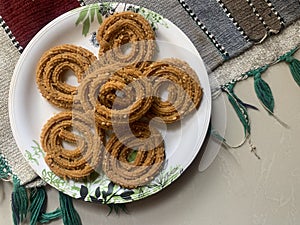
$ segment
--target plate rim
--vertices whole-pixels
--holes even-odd
[[[35,173],[36,173],[42,178],[32,167],[31,163],[27,159],[24,154],[24,149],[22,152],[22,146],[20,143],[21,138],[18,136],[17,127],[15,123],[15,113],[13,113],[14,99],[15,95],[14,88],[20,75],[18,75],[19,69],[26,59],[26,57],[36,42],[38,40],[52,27],[56,25],[62,21],[67,17],[71,17],[78,14],[80,11],[80,9],[83,9],[92,5],[100,4],[102,3],[95,3],[76,8],[69,11],[59,16],[51,21],[40,30],[30,41],[24,50],[17,62],[11,79],[9,91],[8,105],[9,113],[9,117],[11,129],[16,143],[18,147],[18,149],[26,160]],[[211,92],[210,85],[208,86],[203,96],[207,102],[208,106],[207,110],[208,116],[204,124],[205,130],[204,134],[201,139],[199,143],[199,149],[191,156],[191,160],[183,167],[181,172],[168,184],[164,187],[154,192],[147,195],[144,195],[140,198],[135,199],[131,201],[118,202],[118,201],[112,203],[125,203],[139,200],[153,195],[159,192],[164,189],[176,180],[191,164],[195,159],[204,143],[204,140],[208,131],[211,115],[212,105]],[[208,74],[203,61],[199,53],[194,45],[188,37],[179,27],[169,20],[163,16],[163,19],[174,26],[177,30],[183,34],[185,38],[193,47],[197,51],[193,53],[196,53],[205,71],[205,75],[206,81],[209,84],[209,81]],[[137,6],[138,5],[132,4],[126,4],[131,5]],[[145,8],[146,9],[153,12],[152,10]],[[120,3],[121,5],[127,3]]]

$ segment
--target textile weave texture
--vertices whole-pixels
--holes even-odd
[[[121,2],[136,4],[157,12],[177,25],[190,39],[196,47],[204,61],[211,81],[212,90],[216,89],[220,84],[224,84],[234,77],[252,69],[271,62],[280,55],[299,45],[300,41],[300,24],[298,20],[300,16],[300,0],[174,0],[125,0]],[[21,183],[30,186],[43,184],[26,162],[17,147],[10,128],[8,113],[8,97],[10,81],[16,64],[23,50],[38,31],[49,22],[58,16],[74,8],[93,3],[102,2],[90,0],[81,1],[73,0],[59,0],[45,1],[41,0],[27,1],[12,0],[0,2],[0,74],[1,93],[0,97],[1,125],[0,132],[1,136],[0,151],[1,156],[6,159],[14,174],[20,179]]]

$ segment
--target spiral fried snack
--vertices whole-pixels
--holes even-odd
[[[148,117],[152,118],[156,121],[160,121],[162,120],[166,123],[172,123],[181,119],[199,106],[202,98],[202,91],[198,77],[194,70],[185,62],[178,59],[164,59],[160,61],[154,62],[149,66],[144,73],[145,76],[152,80],[154,92],[154,98],[153,103],[150,109],[147,113]],[[166,100],[161,98],[161,93],[166,90],[169,92]]]
[[[146,61],[151,60],[154,54],[155,50],[155,33],[152,28],[148,21],[141,15],[137,13],[128,11],[124,12],[116,13],[110,16],[103,21],[98,30],[96,37],[100,45],[99,54],[99,59],[103,60],[106,64],[113,63],[122,63],[133,64],[138,63],[142,61]],[[129,53],[125,50],[127,49]]]
[[[64,44],[52,48],[45,52],[39,61],[36,71],[36,82],[40,92],[44,98],[45,98],[51,103],[58,107],[67,109],[71,109],[73,105],[73,98],[77,91],[77,87],[70,85],[63,81],[62,77],[65,71],[69,70],[73,71],[79,84],[83,78],[85,70],[96,60],[96,56],[88,50],[84,48],[77,46],[69,44]]]
[[[78,91],[78,95],[81,103],[85,111],[92,111],[95,115],[95,121],[104,129],[110,128],[114,125],[121,126],[125,124],[129,124],[141,118],[148,110],[151,106],[152,100],[152,91],[150,82],[147,79],[143,78],[141,72],[138,70],[130,68],[121,68],[116,65],[114,66],[101,67],[92,71],[84,80],[80,85]]]
[[[110,180],[119,185],[126,188],[135,188],[146,184],[152,180],[161,169],[165,158],[165,152],[163,139],[159,131],[153,127],[149,128],[147,123],[137,122],[131,125],[132,134],[129,130],[124,130],[117,134],[113,134],[107,142],[102,168],[105,173]]]
[[[95,127],[92,120],[88,116],[75,112],[67,111],[65,112],[61,112],[49,119],[43,127],[40,138],[41,140],[41,145],[46,154],[45,161],[49,167],[56,175],[65,179],[68,178],[77,180],[85,177],[92,173],[100,163],[102,159],[102,155],[104,147],[103,141],[104,135],[103,131],[100,129],[94,129]],[[63,143],[70,143],[76,146],[74,150],[69,150],[64,147]]]

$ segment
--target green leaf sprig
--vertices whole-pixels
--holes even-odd
[[[91,5],[85,6],[80,12],[75,24],[77,26],[80,24],[82,24],[82,35],[86,37],[90,30],[91,23],[93,23],[95,19],[95,15],[97,19],[99,24],[101,24],[103,20],[102,21],[102,16],[100,12],[100,8],[99,4],[93,4]]]

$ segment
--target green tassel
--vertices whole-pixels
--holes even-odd
[[[29,210],[31,214],[30,221],[30,225],[36,225],[38,220],[42,214],[43,213],[45,212],[47,202],[46,197],[46,193],[45,189],[41,187],[42,188],[35,188],[30,190],[30,206]]]
[[[233,107],[239,118],[244,128],[244,133],[246,136],[248,132],[249,135],[251,131],[250,128],[250,122],[248,116],[247,110],[246,109],[243,105],[238,103],[238,101],[233,93],[229,93],[228,96],[229,101]]]
[[[279,61],[284,61],[288,63],[289,65],[290,70],[292,75],[294,79],[298,85],[299,87],[300,85],[300,61],[294,57],[293,56],[296,52],[297,51],[299,50],[300,46],[297,46],[297,47],[291,50],[285,54],[279,57],[278,60]]]
[[[253,76],[254,78],[254,86],[255,92],[258,98],[264,107],[269,113],[271,115],[282,125],[285,127],[288,127],[288,125],[279,119],[274,113],[274,108],[275,104],[273,95],[270,86],[261,78],[261,74],[266,71],[269,67],[269,65],[266,65],[259,68],[252,70],[248,72],[247,73],[248,76]],[[281,58],[281,60],[285,60],[286,56],[288,55],[284,55],[285,59]],[[291,54],[291,51],[290,53],[287,54]]]
[[[274,98],[271,89],[267,83],[262,79],[261,78],[261,74],[259,73],[254,76],[254,86],[256,94],[258,98],[261,102],[268,110],[269,112],[273,113],[274,111]]]
[[[58,219],[62,217],[62,212],[59,208],[54,211],[49,213],[46,213],[47,199],[46,191],[44,187],[42,187],[40,188],[31,189],[30,194],[30,208],[29,208],[31,215],[30,221],[30,225],[36,225],[37,223],[38,222],[44,224],[44,223],[48,223],[54,220]]]
[[[4,156],[0,153],[0,179],[5,179],[3,180],[9,179],[9,178],[12,173],[12,172]]]
[[[28,199],[27,192],[24,186],[20,185],[20,182],[18,178],[14,176],[13,179],[13,191],[11,197],[12,214],[13,218],[14,225],[18,225],[19,224],[26,218],[28,210]]]
[[[79,215],[75,209],[72,202],[72,198],[71,197],[66,195],[61,192],[59,192],[59,196],[60,206],[62,213],[62,217],[64,225],[82,225],[82,223]]]
[[[287,56],[285,61],[289,63],[289,67],[292,75],[294,79],[298,85],[299,87],[300,85],[300,61],[292,56]]]
[[[52,220],[56,220],[57,219],[62,218],[62,211],[60,209],[56,209],[55,211],[48,213],[44,213],[40,215],[42,216],[40,216],[38,221],[43,224],[46,223],[48,223],[52,221]]]
[[[250,122],[248,115],[247,108],[246,108],[248,104],[243,103],[235,94],[233,90],[236,83],[237,82],[231,82],[221,87],[222,91],[226,92],[229,101],[233,107],[237,115],[243,126],[244,129],[245,141],[247,137],[251,133]]]

